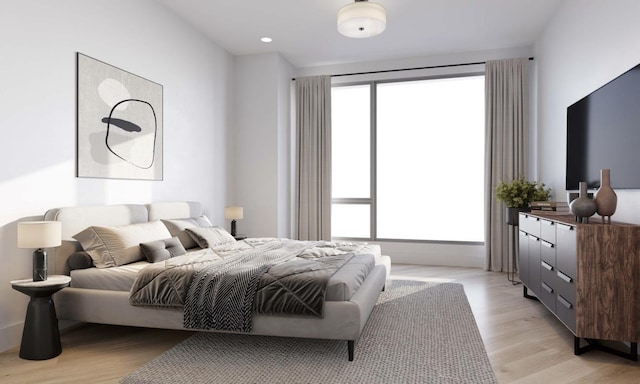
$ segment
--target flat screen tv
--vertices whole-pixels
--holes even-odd
[[[640,189],[640,65],[637,65],[567,108],[567,137],[566,190],[577,190],[579,182],[586,181],[589,188],[598,188],[600,183],[600,169],[611,169],[611,186],[615,189]]]

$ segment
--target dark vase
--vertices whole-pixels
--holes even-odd
[[[587,182],[580,182],[579,185],[580,191],[579,196],[570,203],[569,207],[572,214],[576,217],[576,221],[586,223],[588,222],[588,218],[592,216],[596,213],[597,209],[597,205],[595,201],[588,197],[587,188]]]
[[[506,207],[506,224],[516,226],[520,225],[519,224],[519,213],[522,212],[529,212],[531,208],[525,207]]]
[[[611,222],[611,216],[615,213],[617,204],[617,195],[610,185],[610,169],[601,169],[601,174],[600,187],[596,193],[594,199],[597,206],[597,212],[602,218],[602,223]]]

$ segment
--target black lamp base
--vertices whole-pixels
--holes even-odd
[[[40,248],[33,252],[33,281],[43,281],[47,280],[47,254],[45,250]]]
[[[236,236],[236,220],[232,220],[231,223],[231,234],[232,236]]]

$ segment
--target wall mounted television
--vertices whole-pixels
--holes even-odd
[[[615,189],[640,189],[640,64],[639,64],[578,101],[567,108],[566,190],[578,190],[580,181],[586,181],[589,188],[598,188],[600,183],[600,169],[611,169],[611,186]]]

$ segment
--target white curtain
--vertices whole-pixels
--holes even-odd
[[[331,83],[330,76],[302,77],[295,80],[296,116],[296,235],[299,240],[331,240]]]
[[[492,271],[516,271],[516,261],[511,250],[516,240],[505,222],[505,205],[495,199],[495,189],[500,181],[510,181],[521,176],[525,176],[526,168],[525,140],[528,128],[528,122],[529,62],[528,58],[486,61],[485,87],[486,97],[485,176],[485,241],[486,253],[484,269]]]

